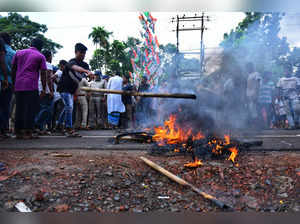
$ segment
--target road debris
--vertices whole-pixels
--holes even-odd
[[[31,208],[29,208],[22,202],[20,202],[15,205],[15,206],[19,212],[23,212],[26,213],[33,212],[29,209]]]
[[[166,170],[158,165],[154,163],[148,159],[144,157],[140,157],[146,164],[150,166],[154,169],[165,175],[174,181],[184,186],[189,187],[193,190],[201,195],[206,199],[210,200],[211,201],[219,207],[222,208],[226,209],[230,208],[230,206],[223,202],[219,200],[213,196],[205,192],[204,192],[197,188],[193,185],[189,183],[175,175]]]
[[[55,153],[51,155],[54,157],[72,157],[72,154],[63,154]]]
[[[299,200],[300,178],[298,174],[300,166],[300,153],[291,152],[253,153],[240,154],[238,159],[239,167],[234,166],[231,161],[223,160],[206,159],[204,164],[198,167],[190,169],[182,166],[190,161],[190,157],[178,156],[169,157],[163,156],[151,156],[142,151],[128,152],[117,152],[82,150],[64,150],[63,154],[72,154],[71,158],[64,159],[50,156],[59,152],[48,150],[48,157],[44,155],[45,151],[29,150],[0,150],[0,157],[8,168],[0,173],[6,179],[0,182],[0,210],[11,211],[17,211],[15,204],[21,201],[33,212],[121,212],[183,212],[187,211],[196,212],[214,212],[223,210],[201,197],[197,197],[197,193],[173,181],[145,164],[140,159],[140,155],[145,157],[182,179],[231,206],[237,211],[282,212],[292,212],[300,210]],[[22,162],[18,159],[23,157]]]

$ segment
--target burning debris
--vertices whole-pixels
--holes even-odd
[[[169,154],[172,153],[175,155],[192,155],[193,162],[185,164],[184,167],[195,168],[204,165],[202,161],[208,158],[228,160],[237,165],[236,160],[237,156],[241,150],[245,150],[252,146],[262,146],[262,141],[243,142],[231,139],[230,135],[225,135],[222,137],[217,137],[220,135],[209,130],[200,131],[195,129],[198,124],[193,124],[189,121],[186,121],[185,113],[172,113],[166,121],[165,121],[163,126],[159,126],[139,132],[127,132],[119,134],[115,138],[115,144],[119,144],[121,140],[135,141],[145,143],[151,143],[153,144],[150,150],[150,154],[155,155]]]
[[[224,135],[224,138],[217,137],[213,134],[206,133],[199,131],[195,132],[193,128],[186,125],[181,126],[177,121],[177,118],[175,114],[172,114],[169,119],[164,122],[164,126],[155,127],[154,130],[155,134],[153,135],[152,139],[155,143],[151,150],[151,154],[163,154],[168,152],[172,152],[182,154],[189,154],[193,157],[193,162],[186,164],[185,163],[185,167],[197,167],[203,165],[202,160],[209,156],[214,159],[226,159],[235,163],[239,150],[247,148],[253,145],[262,145],[262,142],[260,141],[249,143],[242,143],[236,140],[231,140],[230,135]]]
[[[151,152],[155,154],[157,153],[159,154],[172,151],[176,153],[191,154],[195,162],[188,164],[184,165],[187,167],[196,167],[202,165],[201,159],[204,159],[205,155],[209,155],[214,158],[222,158],[226,157],[226,159],[231,161],[234,163],[239,151],[239,142],[231,140],[229,135],[226,135],[222,138],[211,136],[205,134],[200,131],[196,132],[190,127],[182,127],[177,123],[176,115],[172,114],[168,120],[164,122],[164,126],[154,128],[155,134],[153,135],[153,139],[156,143],[153,148]]]

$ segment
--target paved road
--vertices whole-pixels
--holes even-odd
[[[54,150],[67,149],[76,149],[99,150],[145,150],[150,148],[150,144],[144,144],[133,142],[122,142],[119,144],[114,144],[113,138],[118,132],[103,130],[98,131],[81,131],[82,138],[70,138],[63,136],[43,136],[39,139],[33,140],[18,140],[14,138],[0,141],[0,149],[23,150],[35,150],[50,149]],[[300,151],[300,130],[291,131],[289,130],[269,130],[267,131],[259,132],[247,131],[236,133],[238,139],[245,141],[258,140],[263,140],[263,146],[252,148],[255,151]]]

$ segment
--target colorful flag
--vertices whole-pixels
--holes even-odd
[[[156,35],[155,34],[155,25],[157,21],[151,14],[150,12],[142,12],[138,17],[142,26],[142,31],[139,32],[143,40],[142,48],[136,47],[133,51],[133,58],[131,59],[131,63],[134,71],[131,75],[134,83],[138,85],[143,75],[148,75],[148,82],[151,86],[151,88],[154,87],[157,82],[159,75],[161,75],[161,71],[159,55],[159,43]]]

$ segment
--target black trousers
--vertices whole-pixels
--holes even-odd
[[[10,105],[12,97],[12,87],[10,86],[5,90],[0,90],[0,129],[1,131],[8,130],[9,128],[10,107]]]
[[[25,130],[23,129],[29,130],[34,128],[34,120],[39,110],[39,95],[37,90],[35,91],[19,91],[15,92],[16,100],[16,112],[15,125],[15,129],[17,133],[21,130]]]

